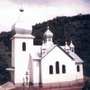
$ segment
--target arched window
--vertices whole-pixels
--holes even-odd
[[[62,65],[62,73],[66,73],[66,66],[64,65]]]
[[[56,65],[56,72],[58,75],[59,71],[59,62],[57,60],[55,67]]]
[[[80,70],[80,66],[78,64],[77,66],[77,72],[81,71]]]
[[[26,51],[26,43],[24,41],[22,44],[22,50],[25,51]]]
[[[51,64],[49,67],[49,74],[53,74],[53,66]]]

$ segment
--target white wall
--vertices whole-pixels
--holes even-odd
[[[77,74],[76,72],[76,79],[78,80],[79,79],[83,79],[84,78],[83,73],[83,64],[78,64],[76,64],[76,68],[77,68],[77,65],[79,65],[80,69],[79,73],[78,71],[77,73],[77,69],[76,70]]]
[[[28,38],[28,36],[26,39],[26,35],[24,39],[24,36],[25,35],[17,35],[21,37],[14,37],[12,40],[13,45],[12,43],[13,47],[12,45],[12,62],[13,60],[12,64],[15,68],[15,72],[14,77],[15,81],[14,79],[15,83],[22,83],[23,79],[24,77],[25,79],[25,74],[28,69],[29,57],[29,53],[32,52],[33,44],[33,39]],[[22,51],[22,43],[25,42],[26,44],[26,51]]]
[[[76,80],[76,68],[75,61],[71,60],[71,58],[67,56],[63,51],[62,53],[62,49],[61,51],[57,46],[54,50],[49,53],[49,55],[48,55],[42,59],[41,63],[42,71],[41,70],[42,76],[42,83],[54,83],[57,82],[55,83],[60,82],[69,81]],[[60,70],[60,73],[58,74],[56,74],[55,65],[55,63],[57,61],[59,61],[60,68],[59,66]],[[53,65],[54,70],[54,74],[49,74],[49,65]],[[62,74],[62,66],[63,64],[66,65],[66,73],[64,74]]]
[[[36,86],[37,83],[38,86],[40,78],[40,76],[39,72],[40,74],[39,69],[39,61],[37,60],[33,60],[33,82]]]

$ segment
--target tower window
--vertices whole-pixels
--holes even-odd
[[[80,70],[80,66],[78,64],[77,66],[77,72],[81,71]]]
[[[26,51],[26,43],[24,41],[22,44],[22,50],[25,51]]]
[[[51,64],[49,67],[49,74],[53,74],[53,66]]]
[[[56,65],[56,72],[58,75],[59,71],[59,62],[57,60],[55,67]]]
[[[66,73],[66,66],[64,65],[62,65],[62,73]]]

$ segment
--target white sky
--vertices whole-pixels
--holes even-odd
[[[80,13],[84,13],[82,14],[89,13],[90,15],[90,0],[0,0],[0,32],[3,31],[9,31],[11,30],[11,26],[16,22],[20,24],[17,25],[21,25],[19,26],[24,27],[30,29],[31,29],[32,25],[33,25],[40,22],[46,21],[50,19],[55,18],[57,16],[69,16],[76,15]],[[20,14],[19,9],[21,7],[25,8],[24,9],[24,11],[20,19],[19,16]],[[21,23],[22,22],[24,23]]]

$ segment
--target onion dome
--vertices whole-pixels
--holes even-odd
[[[32,32],[32,31],[29,25],[27,24],[26,23],[24,19],[24,15],[22,14],[24,14],[24,10],[23,9],[19,9],[19,15],[16,22],[13,24],[11,30],[12,28],[12,30],[16,35],[16,33],[19,34],[31,34]]]
[[[73,43],[72,42],[71,40],[70,46],[70,50],[73,52],[75,52],[75,47]]]
[[[67,42],[65,42],[65,50],[68,54],[70,50],[69,44],[68,46]]]
[[[67,42],[65,42],[65,49],[68,50],[70,49],[69,44],[68,46]]]
[[[43,34],[47,37],[53,37],[53,33],[49,30],[49,26],[48,25],[46,32]]]
[[[70,47],[73,48],[75,47],[72,41],[71,40]]]

